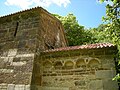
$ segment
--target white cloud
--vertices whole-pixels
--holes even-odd
[[[17,6],[23,9],[29,8],[31,6],[37,6],[48,7],[52,4],[55,4],[59,6],[64,6],[65,7],[72,2],[69,1],[71,0],[6,0],[5,4],[9,6]]]
[[[113,5],[113,2],[111,1],[105,1],[106,4]]]
[[[32,6],[32,2],[29,0],[8,0],[4,3],[9,6],[11,5],[12,6],[17,6],[23,8],[21,9],[25,9],[28,8],[31,4]]]
[[[113,5],[113,2],[111,1],[104,1],[103,3],[111,5]],[[99,0],[97,0],[95,1],[99,4],[101,4]]]

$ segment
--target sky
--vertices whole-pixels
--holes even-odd
[[[96,27],[101,24],[102,24],[102,16],[105,16],[105,11],[106,11],[105,7],[106,3],[110,3],[108,2],[102,3],[102,4],[96,0],[0,0],[0,16],[8,15],[9,14],[24,10],[32,8],[38,6],[40,6],[44,8],[51,13],[58,14],[62,16],[66,16],[69,13],[73,13],[76,17],[78,21],[79,24],[85,26],[85,28],[92,28]]]

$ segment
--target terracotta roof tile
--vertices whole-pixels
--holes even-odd
[[[92,49],[101,48],[110,47],[114,47],[116,45],[109,43],[98,43],[94,44],[90,44],[86,45],[77,46],[63,47],[54,49],[43,51],[46,52],[50,52],[63,51],[75,50],[84,49]]]

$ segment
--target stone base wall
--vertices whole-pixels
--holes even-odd
[[[71,90],[67,87],[44,87],[38,86],[38,88],[37,86],[38,90]]]
[[[34,86],[21,84],[0,84],[0,90],[71,90],[67,87],[48,87]]]
[[[30,90],[30,85],[18,84],[0,84],[0,90]]]

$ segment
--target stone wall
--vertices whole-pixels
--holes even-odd
[[[38,60],[40,68],[40,72],[41,71],[39,75],[41,76],[41,87],[45,88],[42,90],[48,90],[47,87],[50,90],[118,90],[118,87],[117,82],[113,81],[112,80],[112,79],[116,74],[115,66],[114,55],[116,51],[112,49],[108,49],[104,48],[104,49],[83,50],[71,51],[64,51],[58,52],[44,53],[42,58]],[[65,88],[67,89],[64,89]]]
[[[45,10],[41,9],[40,14],[40,25],[39,29],[37,33],[37,40],[39,41],[36,41],[40,44],[38,48],[41,49],[40,51],[51,49],[54,49],[59,47],[63,47],[67,46],[65,34],[64,36],[64,29],[60,21],[56,18],[47,12]]]
[[[35,11],[27,11],[29,12],[24,12],[11,15],[10,15],[3,17],[0,18],[0,79],[1,89],[3,84],[5,84],[9,89],[9,84],[14,84],[14,87],[17,88],[22,84],[23,85],[30,85],[31,83],[32,74],[34,58],[36,50],[36,38],[37,38],[36,34],[39,27],[39,13]],[[11,90],[13,90],[12,88]]]
[[[18,84],[19,85],[15,84],[0,84],[0,90],[30,90],[30,85]]]
[[[16,88],[20,87],[23,88],[19,90],[21,90],[27,86],[24,85],[35,85],[34,81],[33,69],[35,70],[37,68],[33,68],[33,64],[35,61],[36,63],[36,55],[37,55],[44,50],[50,49],[53,48],[62,47],[66,46],[66,43],[64,34],[62,26],[59,20],[58,20],[45,10],[41,8],[37,7],[39,8],[35,8],[21,12],[2,17],[0,17],[0,87],[1,90],[3,84],[3,87],[9,88],[9,84],[15,87]],[[53,20],[54,24],[50,24]],[[57,22],[58,26],[56,24]],[[59,25],[60,29],[58,27]],[[35,90],[34,87],[33,90]],[[24,89],[27,90],[29,89]]]
[[[30,84],[31,82],[32,73],[33,63],[34,57],[34,53],[29,53],[29,54],[24,52],[24,54],[18,54],[20,53],[16,50],[18,49],[10,49],[7,51],[3,53],[5,54],[0,57],[0,84],[4,83],[5,85],[5,83],[8,84]]]
[[[61,22],[45,10],[41,8],[36,8],[29,10],[6,16],[2,17],[0,17],[0,50],[2,51],[10,49],[12,49],[16,48],[21,51],[21,49],[27,51],[32,52],[36,52],[36,48],[37,50],[38,48],[39,52],[47,49],[51,49],[55,48],[62,47],[66,46],[66,41]]]
[[[19,52],[20,51],[24,50],[23,51],[35,52],[36,44],[36,34],[39,27],[39,16],[29,17],[25,18],[25,20],[22,16],[20,19],[18,17],[21,15],[17,14],[19,15],[15,15],[6,17],[0,18],[0,20],[3,20],[3,22],[5,18],[8,19],[6,18],[13,19],[9,22],[6,22],[8,21],[1,23],[0,24],[0,51],[5,51],[5,50],[17,48]],[[19,19],[15,20],[17,19],[14,20],[15,17]],[[25,15],[27,15],[26,13]]]

